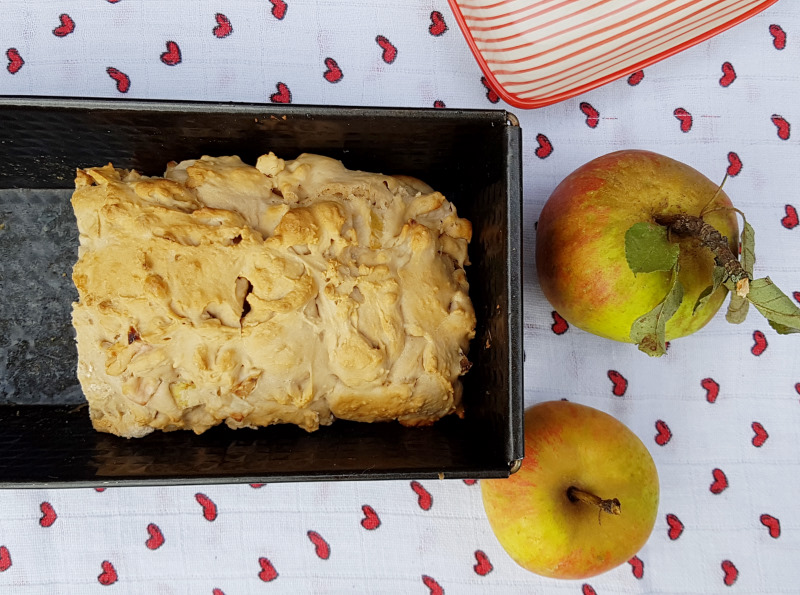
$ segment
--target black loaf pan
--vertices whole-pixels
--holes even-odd
[[[515,117],[500,110],[387,109],[204,103],[26,98],[0,98],[0,448],[0,487],[78,486],[427,478],[482,478],[506,476],[523,454],[522,437],[521,132]],[[340,158],[348,168],[418,177],[444,193],[474,225],[468,274],[478,322],[469,357],[475,365],[464,378],[465,418],[448,417],[427,428],[405,428],[396,423],[360,424],[340,420],[311,434],[290,425],[232,431],[221,425],[199,436],[189,432],[154,433],[144,438],[129,440],[93,431],[75,373],[77,358],[69,309],[78,296],[70,279],[78,244],[77,229],[69,200],[76,168],[112,163],[150,175],[162,175],[166,162],[208,155],[238,155],[250,163],[269,150],[288,160],[305,151]]]

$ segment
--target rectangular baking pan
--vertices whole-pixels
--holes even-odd
[[[0,454],[0,487],[35,487],[425,478],[482,478],[507,476],[515,461],[523,458],[522,438],[521,131],[513,115],[497,110],[388,109],[176,102],[17,98],[0,98]],[[418,177],[444,193],[474,225],[468,276],[477,316],[477,334],[469,352],[473,367],[464,378],[465,418],[452,416],[425,428],[405,428],[396,423],[363,424],[341,421],[310,434],[293,426],[273,426],[256,430],[232,430],[219,426],[199,436],[186,432],[157,433],[129,440],[93,431],[75,373],[77,358],[69,310],[77,297],[70,273],[77,256],[77,229],[69,200],[76,168],[112,164],[151,175],[162,175],[166,162],[208,155],[237,154],[250,163],[269,150],[289,160],[306,151],[342,159],[348,168]]]

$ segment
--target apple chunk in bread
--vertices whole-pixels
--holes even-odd
[[[406,425],[424,425],[461,410],[461,375],[468,369],[467,351],[476,326],[465,271],[471,226],[441,194],[412,179],[348,170],[338,161],[309,153],[287,162],[270,153],[259,158],[255,168],[234,157],[210,157],[169,164],[164,177],[149,177],[109,166],[79,170],[72,200],[80,234],[79,258],[72,275],[80,297],[72,309],[79,354],[78,373],[95,429],[133,438],[160,430],[190,429],[199,433],[224,421],[231,429],[290,422],[311,431],[338,418],[367,422],[397,420]]]

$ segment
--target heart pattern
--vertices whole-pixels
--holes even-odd
[[[754,447],[761,447],[766,441],[769,437],[769,435],[761,423],[757,422],[752,422],[751,427],[755,434],[751,441]]]
[[[333,58],[327,57],[324,62],[327,70],[323,73],[323,77],[330,83],[337,83],[342,79],[343,75],[342,71],[337,62]]]
[[[277,571],[270,560],[265,557],[260,557],[258,561],[260,568],[258,575],[259,579],[264,582],[270,582],[274,580],[279,576]]]
[[[41,503],[40,508],[42,515],[39,520],[40,527],[46,528],[50,527],[54,524],[58,517],[53,507],[49,502],[46,501]]]
[[[279,20],[283,20],[285,18],[288,8],[287,3],[283,0],[270,0],[270,4],[272,5],[271,13],[273,17]]]
[[[151,550],[156,550],[164,544],[165,540],[161,529],[155,523],[150,523],[147,527],[147,532],[149,536],[145,543],[146,547]]]
[[[732,586],[736,581],[739,575],[738,570],[734,564],[729,560],[724,560],[721,565],[723,572],[723,581],[726,586]]]
[[[212,31],[215,37],[222,39],[229,36],[233,31],[232,25],[228,17],[221,13],[216,13],[215,18],[217,24]]]
[[[443,16],[441,12],[433,10],[430,16],[431,24],[428,29],[430,34],[437,37],[443,35],[448,29]]]
[[[292,96],[288,86],[282,82],[278,82],[276,86],[277,91],[270,96],[270,102],[275,103],[287,104],[292,102]]]
[[[557,335],[561,335],[565,333],[569,328],[567,321],[559,314],[553,310],[551,314],[554,322],[551,326],[553,333]]]
[[[417,481],[412,481],[410,485],[412,489],[417,496],[418,505],[422,510],[427,511],[431,509],[432,505],[432,497],[430,493]]]
[[[685,108],[679,107],[674,110],[673,114],[680,123],[680,131],[684,133],[688,133],[692,129],[693,123],[693,117]]]
[[[707,402],[714,404],[719,396],[720,386],[714,379],[710,378],[706,378],[701,381],[701,386],[705,389],[706,393],[706,398]]]
[[[736,73],[732,64],[726,61],[722,65],[721,69],[722,69],[723,74],[719,81],[720,86],[725,87],[729,87],[736,79]]]
[[[113,67],[108,67],[106,70],[107,74],[115,81],[117,90],[121,93],[127,93],[130,88],[130,79],[126,74]],[[99,491],[103,491],[103,488],[95,488]]]
[[[4,572],[8,570],[12,566],[12,562],[9,550],[5,545],[0,546],[0,572]]]
[[[662,420],[657,420],[655,425],[657,432],[655,439],[656,444],[660,446],[664,446],[670,441],[672,437],[672,433],[668,425]]]
[[[684,525],[676,515],[669,513],[671,514],[667,514],[666,519],[668,526],[668,538],[673,541],[678,539],[682,534],[684,530]]]
[[[422,579],[423,584],[429,589],[429,595],[444,595],[444,590],[437,581],[433,578],[423,574]]]
[[[628,387],[628,381],[622,374],[615,370],[609,370],[607,375],[612,384],[612,394],[618,397],[624,396]]]
[[[633,576],[638,579],[642,579],[644,575],[644,564],[642,560],[637,556],[633,556],[628,562],[631,566]]]
[[[481,77],[481,83],[486,90],[486,97],[489,102],[494,104],[499,102],[500,98],[496,91],[492,88],[486,78],[487,77]]]
[[[786,215],[781,220],[781,224],[787,229],[794,229],[798,224],[798,213],[796,209],[793,205],[785,205],[785,211]]]
[[[791,135],[791,128],[790,124],[786,119],[781,116],[776,114],[771,117],[771,121],[776,126],[778,138],[782,140],[789,140]]]
[[[6,56],[8,60],[7,69],[10,74],[17,74],[25,63],[20,54],[16,48],[9,48],[6,52]]]
[[[423,479],[351,486],[312,483],[293,485],[255,483],[167,490],[91,486],[77,500],[57,489],[7,495],[10,502],[28,501],[0,512],[0,592],[28,581],[44,593],[61,578],[39,556],[68,557],[68,551],[46,550],[51,541],[75,544],[92,535],[92,557],[70,560],[70,573],[99,590],[135,591],[149,580],[175,584],[193,576],[198,592],[225,595],[241,590],[230,572],[214,573],[209,560],[241,559],[244,580],[289,591],[300,566],[333,591],[339,576],[359,570],[364,579],[355,590],[445,592],[547,592],[547,582],[517,567],[497,543],[481,514],[481,490],[477,479]],[[284,104],[404,104],[437,109],[507,109],[494,79],[481,73],[470,57],[460,62],[464,41],[446,4],[416,3],[397,13],[397,23],[367,14],[341,39],[342,22],[365,7],[348,1],[326,9],[270,0],[246,10],[233,3],[201,8],[183,20],[163,21],[172,4],[148,12],[143,3],[108,0],[87,11],[78,0],[12,25],[13,3],[4,11],[5,93],[51,92],[145,99],[158,93],[203,100],[202,89],[223,89],[234,100]],[[791,459],[792,413],[800,404],[800,375],[787,363],[796,349],[795,337],[778,337],[767,326],[722,330],[736,365],[700,353],[691,341],[711,341],[720,328],[706,328],[692,339],[671,341],[669,359],[641,360],[633,347],[586,336],[544,302],[526,261],[524,288],[527,403],[545,398],[583,399],[630,422],[660,464],[679,465],[701,444],[706,465],[689,483],[662,483],[664,515],[646,547],[618,571],[597,579],[597,593],[668,590],[670,585],[658,584],[656,569],[673,559],[687,559],[699,543],[711,565],[688,563],[685,570],[693,582],[763,592],[792,592],[792,588],[720,542],[704,513],[720,505],[737,516],[757,557],[787,568],[796,531],[776,492],[792,482],[798,468]],[[791,2],[743,34],[745,53],[722,41],[694,54],[687,90],[701,86],[709,97],[664,91],[680,87],[682,56],[670,68],[646,65],[603,88],[537,111],[510,110],[522,121],[526,249],[530,248],[536,212],[560,178],[590,155],[629,144],[689,157],[714,181],[727,174],[726,192],[744,208],[761,238],[774,234],[792,255],[799,226],[793,168],[778,167],[795,148],[790,122],[797,118],[787,92],[800,90],[786,73],[797,46],[800,12]],[[789,257],[779,265],[792,301],[800,305],[800,276]],[[246,72],[258,97],[241,97],[227,87],[255,57],[258,67]],[[98,26],[105,25],[119,35],[119,44],[99,45]],[[216,547],[196,556],[180,556],[186,548],[213,539]],[[374,559],[402,561],[383,574],[369,566]],[[740,96],[755,88],[764,93],[745,110]],[[134,44],[123,37],[135,23],[147,24]],[[588,595],[596,594],[592,584],[578,582],[570,588]],[[775,381],[758,382],[765,365],[775,374]],[[738,136],[732,127],[747,120],[748,137]],[[757,487],[741,465],[760,473]],[[311,44],[297,54],[293,37]],[[781,470],[770,477],[774,457],[782,461]],[[748,377],[753,395],[740,382]],[[769,255],[759,262],[769,271]],[[254,23],[265,39],[254,37]]]
[[[104,560],[101,565],[102,572],[98,575],[97,579],[100,584],[106,586],[110,586],[117,582],[118,578],[117,572],[113,564],[109,560]]]
[[[769,536],[776,540],[781,534],[780,520],[771,515],[767,514],[762,514],[759,519],[761,524],[768,528]]]
[[[553,146],[548,137],[540,133],[536,135],[536,139],[538,146],[535,151],[535,155],[540,159],[544,159],[550,156],[553,152]]]
[[[773,38],[773,45],[775,49],[780,50],[785,49],[786,45],[786,34],[780,25],[776,24],[771,24],[769,27],[769,31]]]
[[[733,152],[728,152],[728,159],[729,165],[726,171],[727,175],[731,177],[735,177],[741,173],[743,165],[741,160],[737,153]]]
[[[639,70],[634,72],[628,76],[627,81],[630,86],[636,86],[640,84],[644,79],[645,73],[644,75],[644,70]]]
[[[709,488],[712,494],[720,494],[728,488],[728,482],[727,477],[723,471],[719,468],[715,468],[712,472],[713,481]]]
[[[381,59],[388,64],[392,64],[396,60],[397,54],[397,49],[384,35],[377,35],[375,41],[382,50]]]
[[[68,14],[64,13],[59,16],[60,25],[53,29],[53,34],[57,37],[64,37],[72,33],[75,29],[75,23],[71,17]]]
[[[180,48],[176,42],[172,41],[166,41],[166,51],[161,54],[160,61],[169,66],[174,66],[182,62],[182,58]]]
[[[475,573],[481,576],[485,576],[493,570],[493,566],[489,560],[488,556],[482,550],[476,550],[474,556],[475,554],[476,563],[473,567]]]
[[[590,128],[596,128],[599,123],[600,116],[598,110],[593,107],[592,105],[587,102],[581,102],[579,105],[580,110],[586,117],[586,125]]]
[[[368,505],[363,505],[362,510],[364,517],[361,521],[361,526],[370,531],[377,529],[381,525],[381,521],[379,517],[374,508]]]
[[[209,497],[202,493],[197,493],[195,496],[195,500],[201,505],[203,516],[207,521],[212,522],[216,520],[218,511],[216,505]]]
[[[323,560],[327,560],[330,556],[330,546],[318,532],[310,530],[306,533],[309,539],[315,547],[315,553],[317,557]]]
[[[760,356],[764,353],[768,346],[765,334],[761,330],[757,330],[753,332],[753,339],[754,343],[751,349],[751,353],[756,356]]]

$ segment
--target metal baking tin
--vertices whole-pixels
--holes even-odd
[[[0,430],[0,487],[74,487],[87,486],[425,478],[485,478],[506,476],[523,454],[522,302],[521,279],[521,131],[514,115],[498,110],[397,109],[215,103],[0,97]],[[76,168],[108,164],[160,176],[168,161],[211,155],[238,154],[248,163],[269,150],[288,160],[308,151],[341,159],[348,168],[418,177],[444,193],[474,225],[468,274],[478,322],[469,357],[474,365],[464,378],[465,418],[451,416],[425,428],[405,428],[396,423],[362,424],[340,420],[311,434],[293,426],[274,426],[253,430],[231,430],[221,425],[199,436],[189,432],[155,433],[139,439],[125,439],[93,431],[75,373],[77,358],[69,310],[77,297],[70,273],[77,256],[77,229],[69,200]]]

